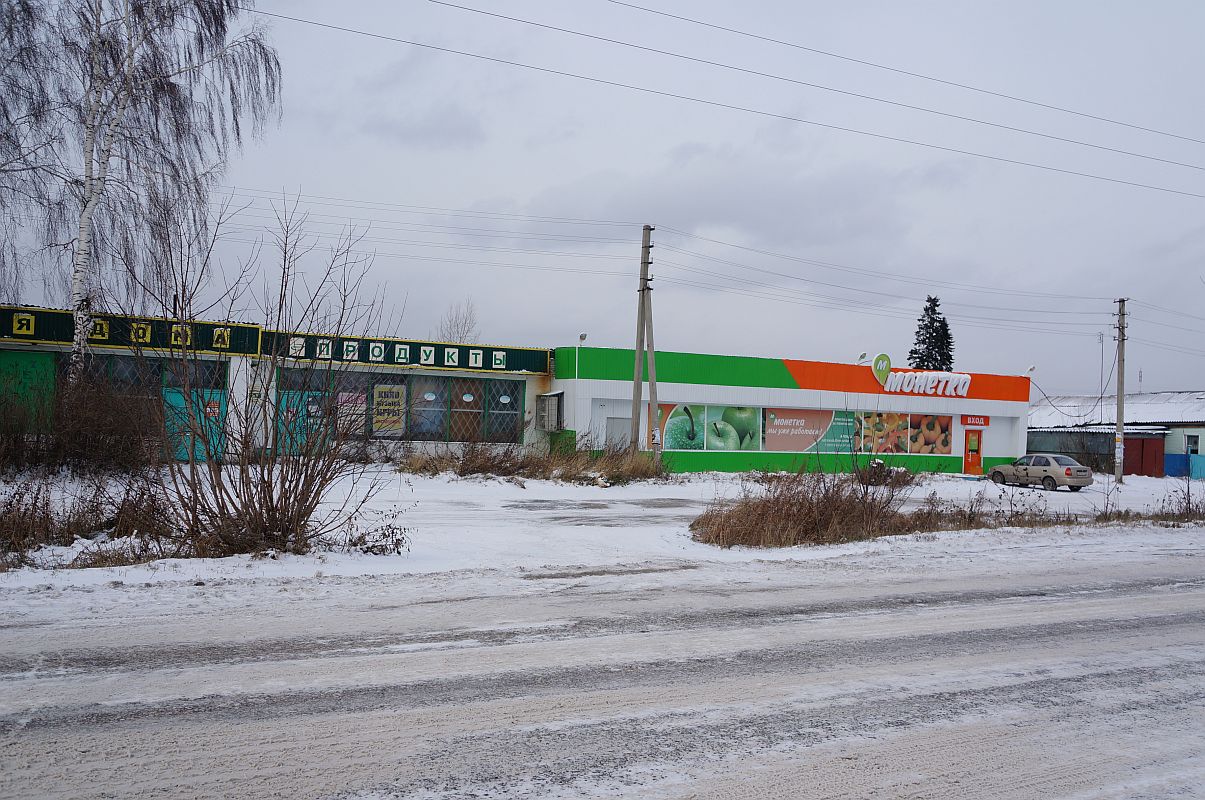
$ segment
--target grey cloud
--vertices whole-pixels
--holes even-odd
[[[436,150],[471,148],[484,142],[487,137],[481,119],[459,105],[447,104],[411,114],[401,111],[388,114],[379,113],[369,118],[361,127],[364,132],[397,145]]]

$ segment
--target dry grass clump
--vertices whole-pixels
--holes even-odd
[[[909,473],[901,472],[878,485],[859,481],[855,475],[818,472],[762,476],[760,489],[746,485],[737,499],[717,501],[690,525],[694,540],[720,546],[785,547],[807,544],[825,544],[845,542],[909,531],[908,515],[901,513],[900,508],[914,479]]]
[[[82,481],[71,481],[63,473],[42,473],[21,478],[0,491],[0,570],[32,564],[32,553],[42,546],[70,546],[78,537],[93,540],[97,545],[86,549],[65,566],[95,566],[97,560],[105,561],[104,565],[139,563],[166,555],[174,549],[165,522],[167,518],[162,496],[148,480],[139,477],[115,485],[98,478]],[[122,540],[120,546],[107,547],[111,540]]]
[[[500,445],[472,443],[455,448],[447,447],[436,450],[413,451],[404,455],[396,464],[401,472],[428,475],[451,473],[461,476],[490,476],[529,479],[558,480],[575,483],[602,483],[613,485],[662,478],[666,474],[663,466],[655,462],[647,452],[633,452],[627,448],[609,447],[599,451],[581,450],[544,452],[516,445]]]

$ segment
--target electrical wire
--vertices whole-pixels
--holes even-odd
[[[1126,316],[1130,319],[1143,322],[1149,324],[1177,330],[1189,332],[1205,335],[1205,331],[1199,329],[1189,328],[1168,323],[1161,322],[1143,317],[1137,317],[1131,313]]]
[[[1205,316],[1201,316],[1179,311],[1138,299],[1130,298],[1130,302],[1137,303],[1148,307],[1152,309],[1200,321],[1205,321]]]
[[[801,80],[778,74],[770,73],[663,49],[641,45],[631,42],[475,8],[441,0],[427,0],[432,4],[566,34],[695,63],[815,89],[998,129],[1142,159],[1201,171],[1205,171],[1205,166],[1099,144],[968,116]]]
[[[833,304],[803,300],[757,292],[746,291],[738,288],[672,278],[659,278],[660,282],[718,291],[724,293],[746,296],[757,299],[765,299],[795,305],[819,308],[831,310]],[[1017,333],[1032,333],[1053,334],[1061,336],[1096,336],[1091,333],[1057,330],[998,324],[973,322],[960,322],[964,326]],[[864,315],[895,319],[913,319],[910,312],[890,313],[884,310],[875,310],[847,301],[848,308]]]
[[[734,111],[892,142],[1045,171],[1181,196],[1205,199],[1205,193],[1197,192],[1118,178],[1035,162],[995,155],[818,121],[770,111],[586,75],[432,44],[293,16],[254,9],[245,9],[260,15],[371,38],[528,70],[642,93],[654,96],[675,99],[700,105]]]
[[[233,196],[245,196],[255,199],[275,200],[288,202],[296,198],[306,198],[311,205],[359,208],[370,210],[397,210],[393,213],[426,214],[437,213],[443,215],[473,218],[536,222],[544,224],[576,224],[602,226],[639,226],[641,223],[609,220],[543,216],[514,213],[401,204],[350,198],[342,198],[298,192],[274,192],[269,190],[223,185],[223,189]]]
[[[880,303],[872,303],[860,297],[854,299],[814,293],[785,288],[776,284],[754,281],[662,259],[655,262],[656,265],[727,280],[740,280],[747,284],[764,287],[777,292],[786,292],[796,296],[825,302],[817,304],[824,307],[832,303],[844,304],[854,309],[870,307],[888,309],[901,313],[902,317],[911,318],[913,312]],[[1026,325],[1036,322],[1048,325],[1099,327],[1099,322],[1064,321],[1056,320],[1038,320],[996,317],[982,315],[968,316],[957,314],[947,314],[947,318],[962,321],[981,320]],[[899,294],[876,292],[872,294],[887,296],[897,300],[903,299]],[[867,293],[862,290],[850,287],[852,291],[860,295]]]
[[[1200,357],[1205,357],[1205,351],[1190,348],[1183,346],[1170,343],[1149,340],[1127,336],[1127,342],[1134,342],[1176,353]]]
[[[1012,290],[979,285],[956,283],[929,278],[905,276],[800,257],[722,241],[685,232],[665,226],[663,230],[707,242],[781,259],[859,275],[918,284],[926,287],[939,286],[958,291],[969,291],[1027,297],[1047,298],[1060,300],[1111,301],[1108,297],[1079,296],[1021,290]],[[727,264],[817,283],[844,288],[851,288],[836,284],[829,284],[747,265],[661,243],[661,248]]]
[[[630,277],[632,273],[568,267],[562,265],[550,266],[543,266],[474,260],[456,259],[431,256],[419,256],[410,254],[371,250],[353,250],[346,251],[354,255],[376,258],[376,257],[400,259],[411,261],[429,262],[476,266],[484,266],[511,269],[601,275],[615,277]],[[248,239],[240,239],[232,236],[223,238],[223,241],[256,245],[263,245],[262,240]]]
[[[994,97],[1145,132],[1205,145],[1205,140],[1073,109],[1063,106],[1043,102],[912,71],[779,39],[642,6],[621,0],[607,0],[613,4],[715,30],[837,59]]]

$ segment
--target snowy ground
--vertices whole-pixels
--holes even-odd
[[[161,563],[110,570],[25,570],[0,575],[0,797],[579,798],[790,798],[803,797],[1130,798],[1205,797],[1205,529],[1195,526],[1076,527],[923,535],[842,546],[774,551],[721,551],[691,542],[684,527],[709,499],[737,490],[728,477],[612,488],[399,478],[376,503],[412,529],[412,551],[396,558],[340,555]],[[1119,496],[1123,506],[1149,507],[1181,482],[1132,479]],[[1082,513],[1104,503],[1101,494],[1025,493]],[[986,485],[945,478],[917,492],[960,498]]]

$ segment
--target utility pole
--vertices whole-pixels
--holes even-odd
[[[1126,298],[1117,299],[1118,308],[1117,337],[1116,423],[1114,459],[1115,457],[1114,476],[1117,484],[1123,484],[1124,450],[1124,433],[1125,361],[1126,321]]]
[[[639,440],[645,351],[646,321],[646,297],[648,290],[652,243],[651,238],[653,227],[647,224],[643,226],[638,292],[634,374],[632,400],[632,412],[629,447],[634,451],[639,448]]]
[[[657,416],[659,408],[658,401],[654,337],[653,333],[652,278],[649,278],[644,294],[644,315],[646,327],[646,345],[648,353],[648,367],[650,414],[650,425],[654,427],[658,426]],[[659,431],[657,435],[652,438],[651,445],[654,461],[659,464],[661,460],[662,444]]]

